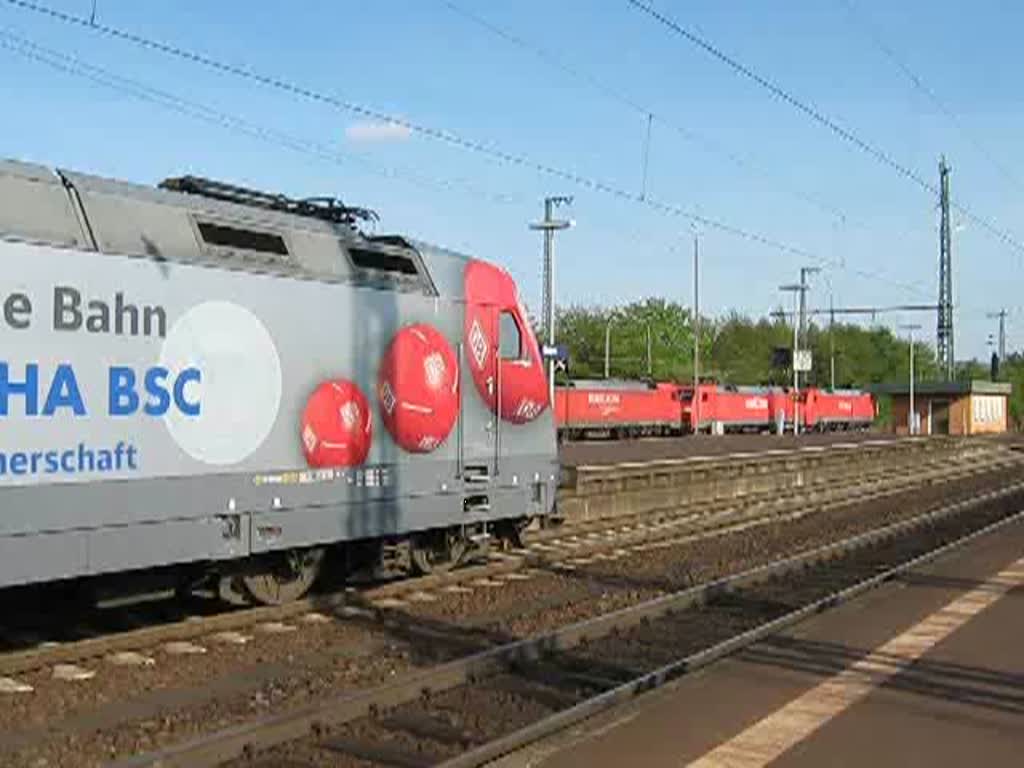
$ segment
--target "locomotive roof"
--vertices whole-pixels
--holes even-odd
[[[643,380],[611,379],[576,379],[567,383],[570,388],[589,389],[622,390],[650,390],[656,387],[656,383]]]
[[[361,232],[356,225],[373,217],[373,213],[329,199],[300,200],[193,177],[169,180],[165,189],[28,163],[0,159],[0,237],[117,254],[143,256],[169,261],[206,264],[232,269],[359,284],[381,289],[461,298],[464,255],[396,235],[375,236]]]
[[[973,394],[996,395],[1012,395],[1012,384],[1008,382],[996,382],[984,380],[968,380],[966,381],[921,381],[914,383],[915,391],[920,395],[941,395],[955,396]],[[870,389],[874,394],[883,395],[908,395],[910,386],[906,383],[899,383],[879,384],[873,385]]]

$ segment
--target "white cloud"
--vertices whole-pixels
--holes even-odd
[[[360,142],[382,142],[405,141],[411,136],[411,130],[406,126],[392,122],[357,122],[347,126],[345,133],[347,138],[351,141]]]

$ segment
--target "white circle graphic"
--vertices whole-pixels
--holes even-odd
[[[223,301],[210,301],[192,307],[173,325],[162,347],[160,364],[170,371],[169,388],[182,371],[193,366],[200,371],[200,381],[187,383],[184,389],[185,401],[201,403],[199,416],[189,416],[173,405],[163,418],[174,441],[192,457],[207,464],[226,465],[237,463],[248,457],[263,443],[273,426],[279,410],[282,386],[281,364],[273,339],[259,318],[243,306]]]

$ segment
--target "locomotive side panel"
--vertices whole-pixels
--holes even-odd
[[[88,239],[76,214],[70,198],[60,179],[46,167],[0,159],[0,230],[0,234],[15,233],[20,238],[70,247],[88,247]]]
[[[770,425],[769,402],[766,391],[740,391],[718,388],[714,402],[716,407],[711,417],[727,430],[758,429],[766,428]]]
[[[639,426],[656,422],[658,418],[657,407],[657,398],[653,392],[580,389],[562,389],[557,393],[561,400],[560,413],[562,417],[560,426],[575,429],[597,429],[622,426]]]
[[[768,392],[769,414],[773,430],[777,430],[791,427],[794,419],[794,399],[793,394],[789,389],[781,388],[773,388]]]
[[[854,422],[863,427],[870,426],[874,421],[877,415],[877,404],[872,394],[864,392],[858,392],[853,397],[853,418]]]
[[[822,430],[835,429],[862,428],[869,426],[873,422],[875,414],[873,397],[868,393],[851,390],[839,390],[832,392],[815,389],[810,389],[807,394],[808,425]]]
[[[556,411],[557,423],[560,430],[575,432],[617,429],[663,432],[681,430],[681,405],[676,395],[676,387],[672,385],[660,385],[654,388],[568,387],[556,388]]]
[[[87,193],[96,240],[112,251],[153,235],[151,252],[117,255],[0,239],[7,277],[0,300],[3,346],[0,365],[0,586],[198,560],[238,558],[259,552],[549,512],[557,473],[551,412],[520,424],[504,424],[467,383],[463,331],[465,305],[462,295],[355,284],[325,256],[319,263],[338,280],[320,280],[303,263],[291,272],[271,263],[263,275],[233,262],[225,269],[209,254],[168,251],[175,224],[153,224],[132,216],[131,196],[103,211]],[[458,283],[467,260],[437,252],[423,254],[423,264],[445,285]],[[387,353],[400,341],[405,344],[400,373],[385,365]],[[159,216],[165,192],[142,195],[149,216]],[[475,464],[488,470],[468,481],[465,470]],[[112,202],[124,191],[116,186],[106,192]],[[114,236],[119,214],[127,231]],[[179,209],[167,214],[188,226]],[[466,504],[483,493],[487,504]],[[293,239],[317,236],[302,230]]]
[[[738,431],[753,429],[765,429],[769,427],[770,392],[757,388],[740,388],[710,384],[702,384],[697,387],[696,404],[691,388],[681,388],[682,416],[692,430],[707,430],[711,432]],[[699,417],[699,424],[694,423]]]

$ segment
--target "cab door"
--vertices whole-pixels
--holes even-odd
[[[483,409],[475,407],[468,411],[480,414],[481,418],[468,425],[472,432],[461,441],[460,458],[466,483],[488,483],[500,473],[501,428],[499,407],[501,387],[500,344],[500,312],[496,305],[482,301],[467,302],[463,369],[470,371],[477,393],[467,392],[463,398],[476,397]]]

